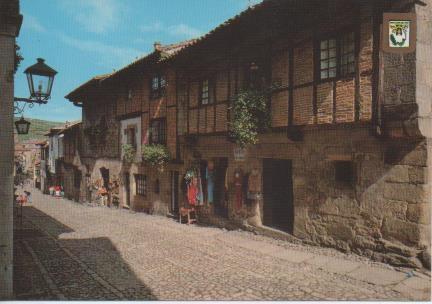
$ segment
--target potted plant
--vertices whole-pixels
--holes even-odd
[[[165,164],[171,159],[170,154],[166,146],[158,144],[152,144],[148,145],[144,145],[142,149],[142,152],[143,160],[149,164],[153,166],[157,166],[162,172]]]

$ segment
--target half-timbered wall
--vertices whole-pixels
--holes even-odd
[[[271,63],[271,83],[275,88],[271,97],[271,110],[272,128],[285,128],[291,126],[315,125],[366,122],[371,120],[372,116],[373,35],[373,17],[371,8],[360,5],[356,7],[344,6],[329,8],[333,10],[332,16],[338,16],[329,21],[324,19],[317,22],[313,28],[301,30],[292,36],[285,35],[274,41],[269,55]],[[200,69],[189,71],[188,92],[182,96],[189,96],[187,102],[188,110],[186,132],[190,134],[206,134],[219,133],[228,131],[229,111],[229,97],[235,95],[245,82],[246,56],[253,57],[254,48],[248,48],[248,56],[240,52],[230,58],[211,64],[202,64]],[[322,37],[339,37],[348,30],[354,32],[355,38],[355,73],[343,78],[339,77],[327,80],[319,80],[319,42]],[[211,75],[214,81],[214,102],[208,105],[200,105],[199,100],[200,89],[199,84],[202,78]],[[243,64],[232,64],[243,60]],[[212,71],[210,75],[206,70]]]

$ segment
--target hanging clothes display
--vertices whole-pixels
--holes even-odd
[[[207,190],[207,199],[209,204],[213,203],[214,199],[214,181],[215,177],[214,172],[214,163],[211,161],[209,161],[206,170]]]
[[[198,180],[196,177],[192,177],[191,181],[187,186],[187,193],[188,203],[193,206],[197,205],[198,189]]]

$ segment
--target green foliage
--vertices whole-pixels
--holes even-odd
[[[267,105],[268,94],[262,90],[250,89],[248,90],[244,90],[238,93],[233,99],[231,109],[233,116],[232,120],[230,123],[230,137],[242,148],[249,145],[258,144],[258,133],[267,129],[270,125],[270,114]]]
[[[43,135],[47,133],[48,133],[51,128],[58,126],[64,125],[64,122],[60,122],[48,121],[36,119],[26,118],[31,124],[29,129],[29,133],[28,134],[18,135],[18,141],[20,142],[28,140],[43,140],[47,139],[47,137]],[[21,119],[19,117],[14,117],[14,121]]]
[[[123,160],[126,162],[131,163],[134,161],[136,154],[136,150],[132,145],[128,144],[123,144],[122,146],[123,156]]]
[[[162,166],[170,160],[170,155],[168,150],[165,146],[161,145],[144,145],[142,150],[143,150],[142,154],[144,161],[145,161],[154,166]]]
[[[20,52],[19,53],[20,49],[19,45],[15,44],[15,52],[14,69],[14,73],[16,73],[22,60],[24,59]]]

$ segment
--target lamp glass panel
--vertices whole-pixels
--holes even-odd
[[[34,96],[37,97],[44,97],[48,96],[49,91],[50,77],[47,76],[33,75],[32,76],[34,91]]]

